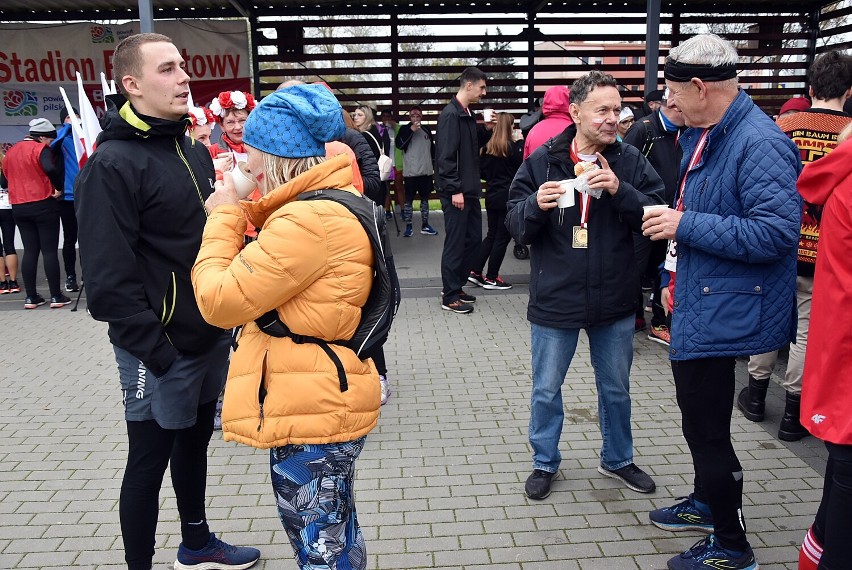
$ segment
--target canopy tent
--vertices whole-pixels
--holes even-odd
[[[625,99],[640,105],[642,94],[659,86],[663,59],[668,49],[703,26],[724,30],[724,36],[738,43],[742,64],[741,81],[766,110],[774,111],[789,97],[807,93],[806,71],[816,55],[828,49],[850,47],[844,37],[852,28],[847,22],[852,8],[823,0],[801,0],[791,7],[772,0],[691,1],[637,0],[603,1],[411,0],[391,3],[381,0],[252,1],[248,0],[40,0],[36,9],[32,0],[5,0],[0,6],[0,22],[140,20],[142,30],[155,29],[157,19],[245,18],[248,23],[252,49],[253,89],[258,96],[275,88],[279,81],[291,78],[314,80],[333,77],[331,82],[343,104],[363,102],[396,108],[422,102],[427,109],[440,106],[439,97],[455,89],[451,79],[467,65],[478,64],[489,76],[489,90],[498,94],[493,107],[513,111],[525,108],[550,85],[567,82],[592,66],[614,74],[625,88]],[[495,36],[481,31],[495,26],[512,32]]]

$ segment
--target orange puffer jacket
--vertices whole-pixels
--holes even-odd
[[[368,238],[358,220],[344,206],[328,200],[296,201],[298,194],[312,190],[334,188],[355,192],[348,156],[336,156],[265,195],[258,201],[218,207],[211,213],[204,229],[202,244],[191,275],[200,312],[209,323],[225,328],[245,324],[230,364],[222,417],[224,439],[266,449],[289,444],[316,444],[351,441],[368,433],[377,423],[381,395],[378,374],[372,360],[361,361],[351,349],[330,345],[341,361],[348,377],[348,390],[342,393],[337,372],[332,361],[317,344],[296,344],[289,338],[273,338],[260,331],[253,320],[274,308],[293,333],[331,340],[349,339],[355,332],[372,283],[373,252]],[[246,211],[251,222],[262,228],[258,240],[242,248]]]

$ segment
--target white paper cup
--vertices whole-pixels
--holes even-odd
[[[660,214],[654,212],[661,212],[665,210],[669,209],[669,206],[664,204],[658,204],[656,205],[651,205],[643,206],[643,219],[647,217],[650,213],[652,217]]]
[[[495,111],[496,110],[488,108],[490,109],[484,109],[483,112],[483,119],[485,123],[490,123],[494,121],[495,117]]]
[[[575,203],[575,197],[574,179],[567,179],[560,182],[560,187],[566,191],[557,198],[557,208],[566,208],[573,207]]]
[[[235,166],[231,171],[232,176],[237,195],[240,199],[244,199],[250,195],[257,187],[256,181],[249,171],[246,162],[237,162]]]

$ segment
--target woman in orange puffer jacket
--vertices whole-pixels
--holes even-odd
[[[329,344],[343,365],[349,385],[343,392],[336,367],[318,344],[298,344],[288,337],[271,337],[260,330],[254,320],[273,309],[292,332],[331,341],[351,338],[356,329],[372,283],[373,252],[367,236],[356,217],[343,206],[330,200],[299,201],[298,195],[318,189],[339,189],[355,193],[349,157],[342,154],[325,160],[325,143],[342,135],[343,127],[340,104],[322,85],[296,85],[268,95],[251,114],[244,128],[249,167],[263,196],[256,202],[238,202],[229,173],[205,203],[210,213],[192,275],[197,302],[207,322],[226,328],[245,324],[229,368],[222,419],[224,439],[271,450],[271,474],[279,516],[290,539],[300,568],[329,567],[366,568],[366,554],[353,500],[354,462],[364,445],[366,434],[376,425],[380,403],[379,377],[372,360],[361,361],[350,348]],[[244,247],[242,237],[246,224],[244,214],[261,229],[258,240]]]

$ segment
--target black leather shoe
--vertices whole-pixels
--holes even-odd
[[[535,469],[527,479],[525,485],[525,493],[530,499],[541,500],[547,497],[551,492],[551,484],[557,473],[551,473],[543,470]]]

